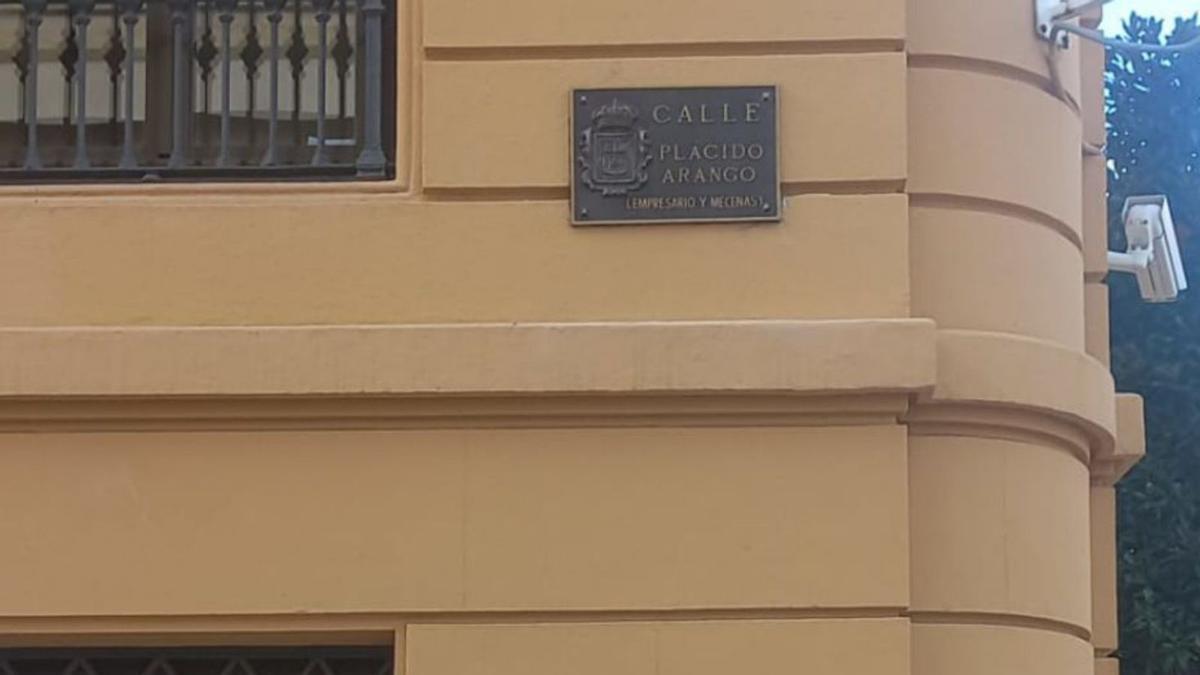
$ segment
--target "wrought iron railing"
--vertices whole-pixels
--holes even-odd
[[[61,648],[39,649],[0,648],[0,675],[393,675],[392,651],[390,647],[292,647],[99,648]]]
[[[394,127],[395,0],[0,0],[0,35],[18,35],[9,51],[11,68],[8,83],[0,72],[0,87],[18,92],[6,106],[0,100],[0,181],[154,180],[197,179],[381,178],[390,174]]]

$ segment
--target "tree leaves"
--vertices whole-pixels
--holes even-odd
[[[1120,581],[1122,670],[1128,675],[1179,675],[1200,673],[1200,339],[1200,298],[1195,289],[1170,306],[1142,303],[1133,279],[1111,274],[1113,369],[1120,390],[1140,392],[1146,399],[1148,456],[1119,487],[1118,537]],[[1120,214],[1126,196],[1163,193],[1169,195],[1188,273],[1200,280],[1200,89],[1200,54],[1134,54],[1109,51],[1107,77],[1110,237],[1111,247],[1123,251],[1124,237]],[[1152,44],[1181,43],[1200,32],[1196,16],[1176,22],[1169,36],[1160,20],[1132,15],[1125,23],[1126,40]]]

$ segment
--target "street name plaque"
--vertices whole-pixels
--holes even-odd
[[[778,92],[775,86],[739,86],[733,87],[607,89],[581,89],[572,92],[572,224],[579,226],[671,222],[779,221],[780,195],[778,132]]]

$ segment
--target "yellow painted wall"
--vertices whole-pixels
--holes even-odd
[[[72,434],[4,434],[0,452],[22,471],[3,474],[0,510],[21,515],[4,521],[0,536],[28,544],[6,554],[5,577],[24,581],[0,588],[0,605],[11,615],[144,615],[432,610],[609,610],[830,607],[901,607],[907,605],[905,433],[896,425],[855,428],[445,430],[302,432],[107,433],[83,443]],[[68,550],[91,550],[85,570]],[[830,565],[842,570],[838,579],[827,578]]]
[[[0,558],[0,645],[382,642],[396,645],[398,670],[413,675],[698,672],[960,675],[1114,672],[1112,485],[1140,454],[1140,402],[1116,397],[1107,363],[1103,161],[1081,153],[1104,125],[1097,95],[1103,59],[1077,45],[1059,55],[1056,77],[1032,28],[1032,3],[942,0],[552,1],[401,0],[397,180],[363,184],[12,186],[0,191]],[[574,87],[735,85],[779,84],[784,215],[780,223],[573,229],[569,224],[567,94]]]

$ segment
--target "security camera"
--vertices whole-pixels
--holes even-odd
[[[1130,273],[1136,276],[1140,292],[1145,301],[1158,303],[1175,301],[1181,291],[1187,290],[1187,281],[1167,198],[1163,195],[1131,197],[1125,201],[1123,219],[1127,243],[1126,252],[1108,252],[1108,264],[1111,271]]]
[[[1190,52],[1200,49],[1200,34],[1184,42],[1164,45],[1158,44],[1146,44],[1108,37],[1101,31],[1085,28],[1072,21],[1089,9],[1104,5],[1111,0],[1034,0],[1035,28],[1038,36],[1062,49],[1067,49],[1070,45],[1069,35],[1075,35],[1117,51],[1143,53],[1177,54]]]
[[[1064,48],[1068,46],[1065,35],[1057,36],[1055,27],[1078,16],[1093,7],[1103,4],[1109,0],[1034,0],[1035,8],[1035,23],[1037,32],[1041,38],[1059,40],[1059,45]]]

